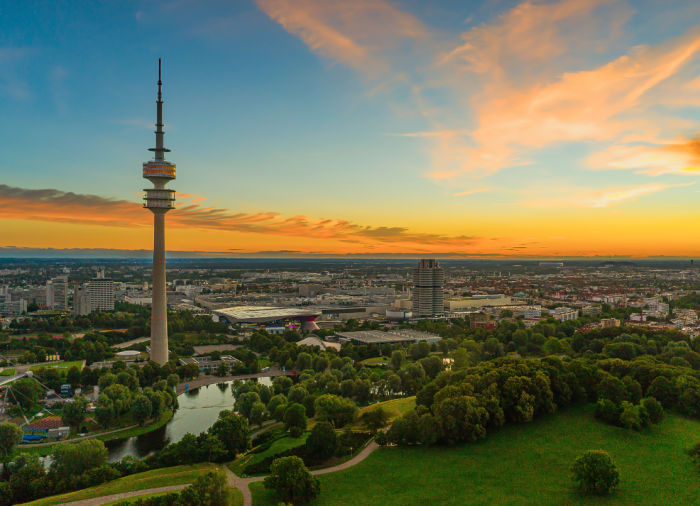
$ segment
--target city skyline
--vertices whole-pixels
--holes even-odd
[[[4,232],[0,252],[50,249],[147,250],[152,246],[150,213],[143,212],[139,166],[152,129],[152,61],[162,56],[168,78],[168,143],[178,145],[178,163],[184,168],[177,208],[168,217],[168,250],[221,256],[508,257],[693,257],[700,251],[700,243],[687,234],[698,192],[700,113],[700,7],[686,2],[567,0],[556,2],[441,2],[427,6],[419,2],[258,0],[238,3],[137,2],[87,9],[66,3],[39,4],[39,9],[12,1],[0,39],[0,102],[7,113],[0,134],[0,219]]]

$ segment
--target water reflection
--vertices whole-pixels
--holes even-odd
[[[213,384],[188,391],[178,397],[179,407],[170,422],[161,428],[137,437],[108,441],[105,444],[109,452],[108,462],[113,462],[117,461],[128,455],[141,458],[161,449],[170,443],[177,442],[188,432],[196,435],[212,426],[218,418],[219,412],[226,409],[233,409],[235,399],[231,385],[232,381],[223,383]],[[268,386],[272,386],[271,378],[259,378],[257,382]]]

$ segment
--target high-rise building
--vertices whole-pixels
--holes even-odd
[[[74,291],[73,314],[75,316],[79,316],[88,314],[92,311],[91,306],[90,296],[87,285],[76,285]]]
[[[412,311],[414,317],[423,317],[444,314],[444,269],[440,267],[436,260],[421,260],[416,268],[413,269],[413,280]]]
[[[50,307],[55,310],[60,311],[68,311],[68,283],[67,276],[59,276],[50,280],[50,285],[47,281],[47,306],[48,304],[48,297],[49,285],[51,288],[51,303]]]
[[[115,284],[113,280],[109,278],[104,278],[104,273],[98,273],[98,277],[92,279],[89,283],[87,290],[89,294],[89,312],[98,310],[105,311],[110,311],[114,310],[115,294]]]
[[[144,207],[150,210],[154,215],[154,247],[152,285],[151,359],[163,366],[168,360],[166,272],[165,247],[165,214],[170,210],[175,208],[175,190],[165,189],[165,185],[176,178],[176,165],[164,160],[164,153],[171,150],[164,148],[163,133],[161,79],[161,67],[159,58],[159,79],[158,83],[156,147],[148,149],[155,153],[155,159],[143,163],[143,177],[153,183],[154,188],[145,189]]]

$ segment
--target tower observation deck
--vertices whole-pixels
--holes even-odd
[[[165,253],[165,214],[170,210],[175,208],[175,190],[164,188],[169,181],[176,179],[176,165],[165,160],[164,155],[171,150],[164,148],[163,133],[161,78],[161,61],[159,58],[159,71],[157,109],[156,138],[156,147],[148,150],[155,152],[155,159],[143,163],[143,178],[147,179],[155,186],[145,190],[144,206],[154,214],[154,249],[152,283],[153,283],[151,334],[151,359],[163,366],[168,360],[167,309]]]

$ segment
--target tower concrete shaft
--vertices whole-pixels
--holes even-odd
[[[145,189],[144,207],[154,213],[154,247],[152,280],[153,286],[152,293],[151,352],[150,359],[161,365],[167,364],[168,358],[167,309],[166,276],[165,243],[165,214],[175,207],[175,190],[166,189],[165,185],[171,180],[176,179],[176,168],[175,164],[165,161],[164,154],[171,150],[164,148],[163,133],[161,81],[161,66],[159,58],[159,71],[156,134],[156,147],[148,149],[155,152],[155,160],[143,163],[143,177],[153,183],[154,188]]]

